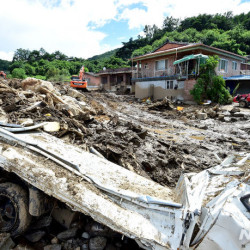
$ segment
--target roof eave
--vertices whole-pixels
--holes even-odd
[[[247,60],[245,58],[245,57],[220,49],[213,47],[208,46],[203,44],[196,44],[196,45],[180,47],[168,50],[157,52],[152,53],[136,57],[132,58],[131,60],[135,61],[139,61],[141,60],[154,58],[167,55],[175,54],[177,50],[183,52],[192,50],[195,48],[200,49],[198,48],[204,49],[208,51],[212,52],[216,51],[218,55],[219,54],[230,57],[239,59],[243,61]]]

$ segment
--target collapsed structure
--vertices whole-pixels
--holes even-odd
[[[240,249],[249,246],[249,240],[246,236],[249,229],[249,161],[248,144],[244,141],[239,142],[246,151],[228,157],[223,160],[216,153],[213,160],[214,166],[197,173],[190,173],[184,163],[188,166],[191,156],[187,157],[188,151],[184,158],[177,159],[174,168],[187,169],[180,177],[176,189],[160,185],[153,181],[138,175],[148,172],[155,173],[155,167],[144,160],[141,164],[146,168],[140,173],[138,156],[141,148],[149,147],[148,141],[141,142],[149,132],[137,124],[128,124],[130,130],[123,130],[118,125],[123,123],[116,115],[108,118],[103,114],[105,108],[108,113],[108,107],[103,108],[91,99],[92,107],[81,99],[85,96],[64,86],[55,87],[51,83],[28,79],[22,82],[13,80],[9,82],[3,81],[0,86],[2,103],[0,137],[0,163],[1,177],[0,181],[1,217],[1,231],[10,231],[14,236],[27,231],[30,221],[50,213],[72,232],[81,231],[80,225],[72,226],[74,221],[66,210],[71,210],[90,216],[96,221],[121,234],[136,241],[143,249],[171,249],[195,247],[199,249],[224,248]],[[84,136],[91,143],[91,133],[96,129],[100,138],[107,124],[112,132],[110,141],[106,137],[106,148],[108,153],[104,154],[104,145],[98,147],[98,141],[87,148],[82,144]],[[162,108],[175,109],[167,101],[148,106],[153,111]],[[124,144],[128,140],[127,148],[122,151],[123,145],[118,146],[118,142],[111,144],[116,135],[123,139],[120,144]],[[164,166],[166,170],[174,161],[171,152],[172,142],[169,146],[169,159]],[[158,139],[157,149],[160,157],[167,154],[158,146],[168,142]],[[92,123],[93,119],[106,119],[106,123],[99,127],[100,124]],[[137,156],[128,150],[131,144],[138,149]],[[91,239],[101,236],[91,235],[86,241],[91,250]],[[114,162],[118,162],[128,170],[103,158],[99,152]],[[14,198],[13,193],[20,192],[21,201]],[[134,157],[137,161],[125,161],[125,156]],[[68,238],[57,234],[57,239],[63,241]],[[212,116],[217,116],[216,109],[210,111]],[[166,184],[165,180],[159,178],[159,183]],[[115,237],[110,232],[106,238]],[[161,165],[167,159],[161,159]],[[51,133],[42,132],[40,128]],[[156,175],[148,176],[154,179]],[[65,95],[67,90],[70,95]],[[245,118],[241,114],[240,119]]]

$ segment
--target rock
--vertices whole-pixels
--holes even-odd
[[[35,232],[25,235],[25,238],[29,241],[33,243],[40,241],[42,238],[46,233],[43,231],[39,231]]]
[[[15,245],[15,244],[12,240],[10,236],[10,234],[2,233],[0,235],[0,249],[3,250],[12,249]]]
[[[220,121],[224,121],[224,115],[223,114],[219,114],[218,117],[218,118]]]
[[[30,229],[35,230],[41,229],[46,227],[50,226],[50,225],[52,221],[52,217],[50,216],[46,216],[44,217],[43,217],[34,223],[30,226]]]
[[[225,122],[231,122],[231,118],[229,117],[224,117]]]
[[[58,238],[54,237],[51,241],[52,244],[58,244],[59,242]]]
[[[89,248],[88,249],[88,244],[83,244],[81,247],[82,250],[88,250]]]
[[[220,108],[218,104],[217,105],[213,107],[213,110],[217,112],[220,111]]]
[[[57,237],[59,240],[64,241],[75,237],[77,234],[78,229],[76,228],[71,228],[67,230],[58,234]]]
[[[162,100],[164,101],[153,103],[155,104],[151,104],[151,101],[150,104],[148,107],[149,110],[160,110],[164,109],[169,110],[173,110],[174,108],[172,101],[170,100],[166,97]]]
[[[141,139],[145,139],[145,138],[147,134],[147,130],[143,130],[142,132],[137,133],[137,134]]]
[[[81,98],[85,99],[85,96],[81,93],[78,91],[74,89],[70,88],[68,91],[68,95],[74,98]]]
[[[209,109],[207,112],[207,114],[210,116],[208,117],[215,118],[217,114],[216,111],[212,110],[214,109]]]
[[[207,119],[207,114],[205,113],[200,113],[202,112],[198,113],[197,113],[196,117],[198,118],[196,119],[203,120]]]
[[[244,114],[239,112],[236,112],[231,115],[234,117],[244,117],[245,115]]]
[[[116,250],[117,248],[117,247],[111,244],[108,244],[105,249],[106,250]]]
[[[95,222],[91,225],[90,232],[91,236],[95,235],[104,236],[108,235],[110,230],[109,229],[109,228],[104,225],[101,224],[97,222]]]
[[[240,112],[240,108],[236,107],[234,107],[231,111],[230,109],[230,113],[233,113]]]
[[[35,92],[39,92],[40,87],[43,87],[49,90],[50,91],[54,92],[55,90],[51,82],[41,80],[34,78],[29,78],[31,77],[27,78],[21,82],[22,88],[24,90],[30,90]]]
[[[28,118],[22,118],[24,119],[19,119],[19,121],[20,125],[25,126],[31,126],[35,123],[34,122],[32,119]]]
[[[44,250],[61,250],[62,246],[61,248],[61,245],[57,244],[51,244],[53,245],[48,245],[44,247]]]
[[[82,238],[87,239],[91,238],[90,237],[90,235],[86,232],[85,231],[82,235]]]
[[[96,237],[92,238],[91,238],[89,242],[89,249],[92,250],[103,250],[105,248],[107,241],[107,239],[103,237],[99,236]]]
[[[197,126],[200,130],[201,129],[207,130],[208,128],[209,127],[205,124],[202,124]]]
[[[58,132],[60,129],[60,123],[58,122],[46,122],[46,123],[43,127],[44,131],[49,132]]]
[[[237,122],[239,120],[235,117],[232,117],[231,120],[231,122]]]

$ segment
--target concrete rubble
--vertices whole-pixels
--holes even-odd
[[[119,95],[103,92],[82,93],[63,83],[53,83],[29,78],[22,81],[17,79],[7,80],[0,80],[0,126],[7,123],[19,125],[23,128],[40,123],[44,124],[37,130],[43,130],[71,144],[101,156],[129,170],[169,188],[174,188],[181,174],[198,173],[217,164],[228,155],[240,152],[250,152],[250,109],[242,109],[234,105],[222,106],[212,104],[204,106],[182,104],[183,109],[178,110],[176,105],[166,98],[162,102],[142,103],[130,95]],[[34,221],[29,230],[26,234],[15,239],[11,240],[13,249],[44,249],[48,250],[73,249],[88,249],[92,250],[115,249],[140,249],[136,242],[95,221],[90,217],[72,211],[65,220],[56,220],[49,215]],[[54,213],[60,215],[63,208],[55,208]]]

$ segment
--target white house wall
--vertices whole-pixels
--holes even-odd
[[[148,81],[136,82],[135,87],[135,97],[141,99],[143,99],[149,97],[154,97],[152,98],[156,100],[165,98],[166,97],[174,99],[178,99],[183,100],[184,98],[184,81],[181,81],[173,80],[173,85],[179,84],[177,89],[167,89],[167,81],[170,81],[168,80],[160,80],[158,81]]]

